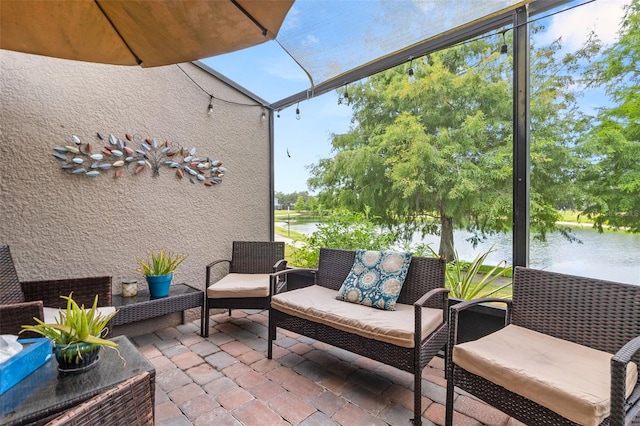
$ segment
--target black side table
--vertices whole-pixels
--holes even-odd
[[[114,307],[119,311],[111,322],[111,326],[117,326],[181,311],[182,313],[182,321],[184,324],[184,310],[201,306],[201,324],[204,319],[204,303],[203,305],[204,292],[186,284],[175,284],[170,287],[170,292],[168,296],[163,298],[151,298],[148,290],[139,290],[136,296],[128,297],[123,297],[119,294],[112,296],[112,302]]]

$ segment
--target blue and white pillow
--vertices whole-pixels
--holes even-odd
[[[411,253],[407,252],[383,251],[373,251],[357,249],[355,259],[351,271],[340,288],[337,299],[385,310],[395,310],[395,306],[407,274],[411,260]]]

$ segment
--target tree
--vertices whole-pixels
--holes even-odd
[[[488,39],[474,41],[429,55],[413,69],[418,81],[411,85],[407,80],[407,66],[400,66],[373,76],[348,88],[353,111],[352,128],[347,134],[333,136],[332,143],[336,156],[321,160],[311,168],[310,189],[319,189],[321,202],[360,211],[370,206],[373,217],[378,217],[382,225],[402,229],[406,237],[415,230],[441,234],[439,252],[448,262],[454,258],[453,231],[455,227],[464,227],[473,232],[476,242],[489,234],[510,229],[512,197],[512,101],[509,63],[501,58],[499,53],[502,37],[492,41]],[[582,117],[578,117],[567,74],[586,52],[561,62],[555,54],[560,45],[534,50],[532,75],[536,75],[542,85],[531,109],[537,116],[532,122],[541,133],[532,145],[533,173],[537,175],[537,185],[532,187],[532,219],[542,233],[554,228],[558,217],[554,204],[572,188],[568,154],[581,130],[575,123],[582,123]]]
[[[617,43],[604,51],[602,59],[594,63],[588,78],[591,85],[604,87],[614,105],[599,112],[598,123],[593,129],[582,151],[587,161],[580,180],[586,192],[583,211],[588,217],[592,218],[597,229],[602,232],[603,226],[622,227],[636,233],[640,232],[640,44],[640,0],[634,0],[626,8]]]
[[[294,208],[295,210],[300,211],[306,210],[306,205],[304,197],[301,195],[299,195],[296,200]]]

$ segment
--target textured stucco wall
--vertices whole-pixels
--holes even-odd
[[[149,249],[163,247],[190,255],[174,278],[203,287],[205,265],[214,259],[230,257],[231,240],[270,240],[269,168],[269,120],[261,121],[262,107],[244,106],[214,100],[215,113],[207,116],[209,96],[194,84],[176,65],[147,69],[76,62],[0,50],[0,244],[10,244],[20,280],[106,275],[113,275],[115,293],[120,291],[118,284],[122,278],[145,279],[136,271],[135,256],[145,256]],[[71,135],[78,135],[82,140],[98,144],[97,131],[124,138],[125,132],[197,148],[197,154],[221,160],[228,169],[221,185],[209,187],[178,179],[171,170],[163,168],[159,177],[152,177],[148,169],[140,175],[115,179],[112,171],[95,178],[70,175],[61,170],[59,161],[52,156],[54,145],[72,145]],[[253,101],[194,65],[188,63],[180,65],[199,85],[219,99],[255,105]]]

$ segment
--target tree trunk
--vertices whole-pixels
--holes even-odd
[[[447,263],[454,260],[454,251],[453,228],[453,218],[442,214],[440,215],[441,223],[440,240],[439,255],[444,258]]]

